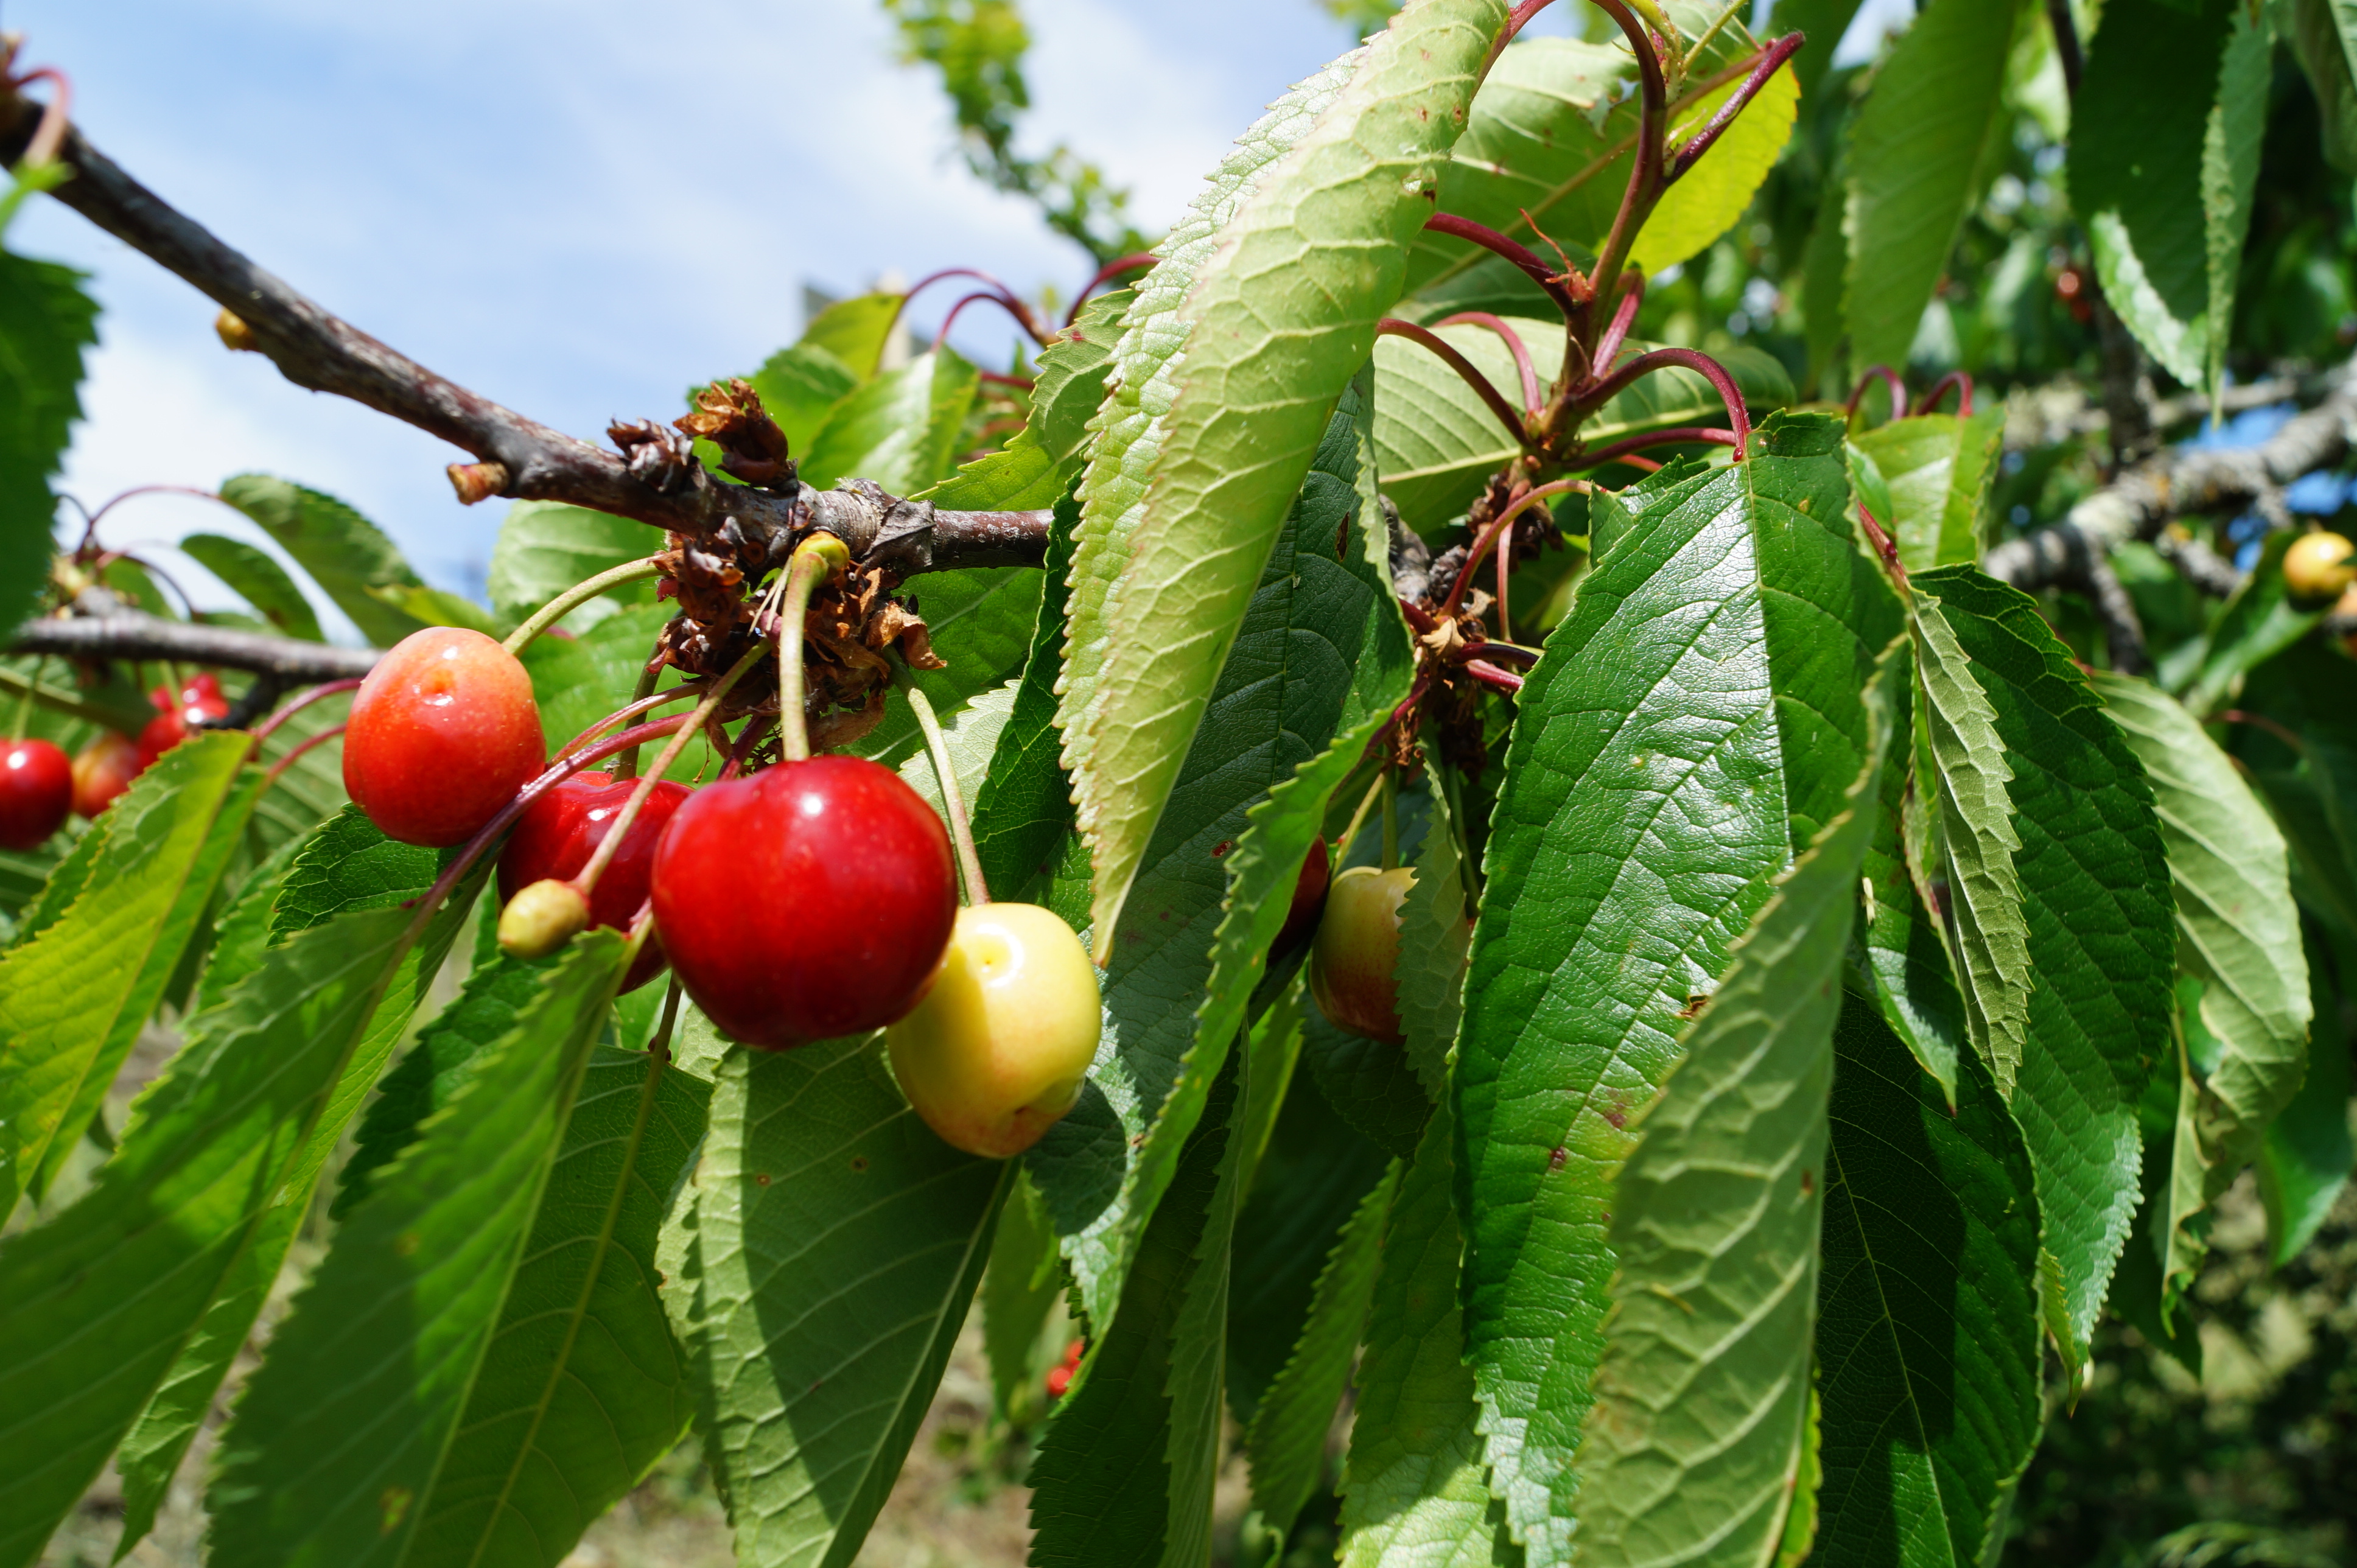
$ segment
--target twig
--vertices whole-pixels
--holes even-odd
[[[177,622],[125,607],[109,615],[41,618],[20,625],[9,641],[10,652],[59,655],[80,660],[161,660],[248,671],[276,677],[282,684],[310,684],[365,675],[381,656],[377,650],[274,637],[231,628]]]

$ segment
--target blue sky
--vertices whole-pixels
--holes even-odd
[[[0,0],[0,22],[28,38],[23,59],[69,72],[83,133],[161,195],[324,305],[454,380],[564,430],[595,438],[611,416],[669,416],[690,382],[752,366],[801,331],[803,284],[841,292],[955,263],[985,267],[1023,291],[1085,279],[1087,260],[1026,206],[982,188],[953,157],[947,113],[931,72],[895,64],[889,27],[871,0],[677,0],[658,7],[604,0],[407,0],[398,7],[323,5],[312,0]],[[460,453],[360,406],[293,388],[259,357],[227,354],[212,336],[210,302],[62,208],[37,201],[10,231],[10,247],[89,269],[104,313],[64,486],[91,506],[135,483],[214,486],[236,471],[273,471],[339,495],[392,532],[428,580],[464,590],[479,583],[502,506],[457,507],[441,470]],[[1033,37],[1027,146],[1066,140],[1133,188],[1141,228],[1165,227],[1262,105],[1351,42],[1312,0],[1025,0]],[[232,514],[198,500],[143,497],[109,518],[109,543],[151,545],[201,528],[259,539]],[[974,352],[1006,349],[979,310],[961,318],[959,338]],[[163,554],[202,602],[231,602],[182,556]],[[1857,43],[1909,0],[1869,0]]]

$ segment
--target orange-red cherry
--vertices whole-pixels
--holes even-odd
[[[724,1034],[748,1046],[774,1049],[881,1028],[905,1015],[921,997],[941,961],[957,916],[956,878],[948,835],[938,813],[892,771],[864,759],[825,755],[771,768],[754,777],[698,789],[673,814],[656,852],[652,880],[655,925],[673,969],[690,996]]]
[[[86,746],[70,764],[72,811],[87,819],[94,819],[128,788],[143,767],[137,744],[128,736],[108,730]]]
[[[603,772],[576,774],[561,781],[524,811],[509,838],[499,863],[498,882],[502,905],[529,885],[544,879],[571,880],[586,867],[637,787],[637,779],[617,780]],[[625,930],[648,900],[656,848],[666,823],[692,793],[686,785],[666,780],[655,784],[621,845],[600,875],[589,903],[589,924]],[[666,960],[659,938],[651,935],[624,979],[622,990],[633,990],[661,972]]]
[[[149,693],[150,702],[159,712],[144,728],[137,743],[141,769],[152,765],[161,755],[178,746],[196,729],[226,717],[231,710],[216,677],[208,671],[199,671],[182,688],[176,698],[167,688],[159,686]]]
[[[343,768],[347,791],[380,830],[395,840],[432,848],[463,843],[489,822],[545,764],[545,744],[529,676],[519,660],[496,640],[471,628],[427,628],[405,639],[379,660],[356,693],[344,741]]]
[[[61,748],[44,739],[29,738],[15,741],[0,752],[0,847],[21,851],[34,849],[48,839],[63,823],[70,811],[73,796],[71,764]]]

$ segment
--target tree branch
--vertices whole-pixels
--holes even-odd
[[[774,489],[723,484],[695,461],[641,464],[547,427],[443,378],[328,311],[163,201],[69,127],[59,155],[74,175],[53,192],[56,199],[188,283],[232,315],[224,335],[264,355],[296,385],[347,397],[447,440],[479,460],[451,467],[452,484],[468,505],[493,495],[565,501],[689,535],[715,534],[732,517],[740,534],[766,542],[771,559],[785,560],[794,541],[815,525],[830,529],[860,557],[875,543],[883,515],[870,496],[818,491],[799,483]],[[968,531],[942,524],[924,571],[974,565],[952,543],[971,534],[988,564],[1005,564],[1031,542],[1029,533],[982,523]],[[17,163],[38,125],[41,105],[0,88],[0,166]],[[1044,560],[1047,514],[1039,513],[1036,550],[1025,564]]]
[[[39,618],[22,624],[11,639],[10,652],[47,654],[79,660],[158,660],[253,671],[285,685],[315,683],[367,674],[381,654],[374,649],[345,647],[167,619],[125,607],[108,614]]]

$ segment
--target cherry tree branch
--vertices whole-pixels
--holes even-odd
[[[9,641],[10,652],[53,655],[78,660],[157,660],[247,671],[274,678],[282,684],[311,684],[367,674],[381,654],[374,649],[342,647],[226,628],[178,622],[123,607],[104,615],[81,615],[35,619],[19,626]]]

